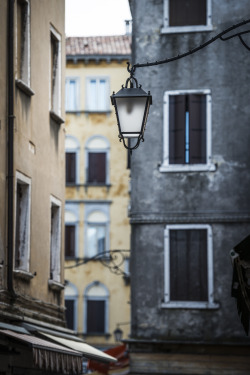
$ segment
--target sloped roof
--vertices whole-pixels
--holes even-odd
[[[104,59],[113,57],[113,58],[125,56],[123,58],[128,58],[131,54],[131,35],[118,35],[116,36],[105,36],[83,37],[70,37],[66,38],[66,51],[67,59],[72,58],[89,58],[93,55],[93,58],[102,58]]]

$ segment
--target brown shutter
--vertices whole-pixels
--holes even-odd
[[[105,301],[101,300],[88,300],[87,303],[87,332],[90,333],[105,333]]]
[[[169,0],[169,26],[179,26],[202,25],[207,25],[207,14],[206,10],[207,0]]]
[[[76,155],[75,153],[67,152],[66,155],[66,183],[75,183],[76,181]]]
[[[170,230],[170,301],[208,301],[207,264],[207,231],[205,230]]]
[[[101,183],[105,184],[106,182],[106,153],[99,152],[101,153],[90,152],[88,155],[88,182],[91,183]]]
[[[67,327],[68,328],[73,330],[74,328],[74,306],[75,308],[74,300],[66,299],[65,301],[65,305],[66,309],[65,314],[66,319]]]
[[[197,164],[206,163],[206,95],[195,94],[188,96],[189,100],[189,139],[190,143],[189,164]]]
[[[67,258],[76,256],[75,255],[75,226],[73,225],[65,225],[65,257]]]
[[[185,95],[174,95],[169,97],[169,164],[181,164],[185,163]]]

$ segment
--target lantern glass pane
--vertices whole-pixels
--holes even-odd
[[[117,108],[119,116],[120,128],[122,133],[124,137],[130,138],[134,137],[138,137],[140,133],[143,129],[142,130],[143,121],[147,99],[147,97],[132,97],[128,98],[116,98]]]

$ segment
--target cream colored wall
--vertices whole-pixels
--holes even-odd
[[[59,298],[60,293],[51,291],[48,287],[50,264],[50,196],[52,195],[61,201],[63,212],[64,198],[64,175],[65,171],[64,160],[64,139],[65,135],[64,126],[56,123],[50,119],[49,110],[49,87],[50,75],[49,71],[50,61],[50,25],[53,25],[61,36],[62,97],[64,97],[65,44],[64,39],[64,17],[65,6],[63,0],[47,0],[39,1],[31,0],[31,81],[30,85],[35,94],[30,97],[15,86],[15,133],[14,174],[17,170],[31,179],[31,222],[30,257],[30,272],[36,274],[30,282],[25,282],[15,277],[15,291],[21,294],[26,294],[35,299],[40,300],[52,306],[57,306],[59,302],[63,306],[63,297]],[[63,250],[64,240],[64,228],[62,219],[61,241]],[[63,251],[61,261],[62,267],[61,281],[63,284]],[[64,100],[62,106],[62,117],[64,117]]]
[[[87,76],[106,76],[110,78],[110,95],[114,91],[118,91],[125,82],[128,75],[126,68],[126,62],[121,63],[115,62],[107,63],[103,61],[98,64],[91,62],[85,65],[82,61],[76,64],[68,63],[66,69],[66,77],[80,77],[80,95],[81,101],[80,114],[66,113],[66,134],[75,136],[80,141],[80,187],[66,187],[66,200],[85,201],[111,201],[110,208],[110,250],[121,249],[130,249],[130,227],[127,215],[129,200],[129,170],[127,170],[127,153],[123,146],[118,139],[118,130],[113,107],[110,102],[110,113],[105,114],[85,113],[86,106],[85,85]],[[98,261],[92,261],[86,264],[76,268],[65,270],[65,278],[77,286],[79,295],[78,304],[78,332],[83,333],[83,296],[86,286],[97,280],[106,285],[110,293],[109,304],[109,332],[111,336],[107,338],[99,336],[87,336],[88,343],[105,346],[114,344],[113,332],[118,322],[130,322],[130,287],[125,285],[123,277],[115,275]],[[102,135],[110,141],[110,189],[103,187],[85,187],[85,146],[87,139],[94,135]],[[79,232],[79,257],[84,258],[84,203],[80,203]],[[120,326],[124,333],[124,338],[128,337],[130,330],[130,324]],[[73,265],[75,261],[66,261],[66,266]]]

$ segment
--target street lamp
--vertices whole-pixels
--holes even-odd
[[[137,148],[142,140],[144,142],[144,133],[145,129],[150,106],[152,103],[152,97],[149,92],[147,93],[142,89],[135,77],[134,78],[132,73],[131,75],[127,80],[124,88],[122,85],[122,89],[115,94],[114,91],[111,97],[111,101],[112,105],[114,105],[117,118],[117,122],[119,131],[119,135],[120,141],[123,141],[124,147],[132,152],[132,150]],[[129,140],[127,145],[125,141],[125,138],[129,139],[134,138],[137,140],[134,146],[131,146]],[[130,82],[130,87],[127,86]]]
[[[233,30],[250,22],[250,18],[228,28],[206,42],[197,47],[192,49],[185,53],[180,54],[174,57],[163,60],[148,63],[136,64],[130,68],[130,63],[127,63],[128,67],[127,69],[131,76],[127,79],[125,87],[122,86],[122,89],[115,94],[111,95],[111,103],[115,106],[115,110],[119,132],[120,141],[123,141],[124,147],[132,152],[132,150],[138,148],[141,141],[144,141],[144,133],[150,105],[152,104],[152,97],[148,91],[148,95],[138,83],[134,75],[136,68],[146,67],[164,64],[177,60],[192,54],[209,45],[218,39],[226,41],[235,37],[239,37],[240,40],[244,47],[250,51],[250,47],[245,42],[241,36],[250,32],[250,30],[243,31],[225,37],[225,35]],[[137,138],[136,144],[132,147],[130,145],[130,138]],[[128,138],[128,144],[125,143],[125,138]],[[128,88],[128,83],[130,83],[130,88]]]
[[[119,327],[118,325],[117,327],[114,331],[113,334],[114,332],[115,341],[117,342],[121,342],[123,336],[123,332]]]

